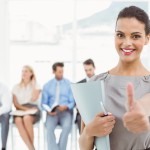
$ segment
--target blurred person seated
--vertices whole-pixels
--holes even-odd
[[[2,150],[6,150],[7,141],[9,129],[9,120],[10,116],[9,114],[11,110],[12,104],[12,97],[11,93],[6,86],[1,83],[0,84],[0,116],[1,130],[1,134],[2,146]]]
[[[34,135],[33,124],[39,121],[40,117],[40,112],[38,106],[38,102],[40,95],[41,89],[37,83],[34,71],[33,71],[32,67],[28,66],[24,66],[22,72],[22,78],[20,83],[14,86],[12,93],[13,93],[13,100],[16,110],[27,111],[32,110],[36,110],[34,114],[30,114],[22,116],[16,116],[15,114],[14,121],[19,131],[20,135],[25,143],[29,150],[35,150],[34,143]]]
[[[86,76],[85,78],[78,82],[79,83],[83,83],[88,82],[91,78],[95,76],[95,65],[93,60],[92,59],[88,59],[83,62],[84,69]],[[81,128],[81,117],[79,112],[77,108],[77,113],[75,123],[77,123],[79,131],[80,134]]]
[[[69,80],[63,77],[64,69],[64,64],[60,62],[55,62],[57,63],[53,64],[52,69],[55,77],[49,81],[45,84],[42,93],[42,106],[45,105],[46,105],[51,108],[55,104],[57,107],[52,111],[47,111],[47,117],[46,121],[47,135],[48,146],[48,150],[66,150],[68,138],[68,136],[70,132],[72,124],[73,114],[72,116],[73,109],[75,104],[71,89]],[[58,125],[60,125],[62,127],[62,131],[59,139],[59,143],[57,145],[56,141],[55,134],[54,132],[57,126]]]

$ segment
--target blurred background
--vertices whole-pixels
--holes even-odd
[[[41,86],[53,76],[51,68],[52,64],[57,61],[63,61],[65,64],[65,77],[69,79],[73,82],[76,82],[85,77],[82,62],[91,57],[95,62],[97,74],[107,71],[116,65],[118,58],[114,45],[114,39],[115,23],[118,12],[125,6],[135,5],[140,7],[145,10],[149,15],[150,11],[150,4],[149,0],[72,0],[0,0],[0,71],[1,69],[0,77],[0,81],[6,84],[11,89],[14,84],[18,83],[21,77],[21,70],[24,65],[31,65],[36,72],[37,80]],[[144,48],[142,55],[142,60],[145,66],[150,70],[150,44]],[[16,135],[17,140],[15,140],[15,150],[26,149],[22,142]],[[78,136],[77,137],[73,144],[77,146]],[[8,150],[12,150],[10,145]],[[72,150],[78,148],[72,147]],[[40,150],[43,150],[41,145]],[[69,146],[68,150],[70,150]]]

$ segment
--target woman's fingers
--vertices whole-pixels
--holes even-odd
[[[102,136],[104,136],[109,135],[112,131],[114,127],[114,123],[113,125],[108,126],[104,128],[103,129]]]
[[[115,119],[115,117],[113,116],[104,116],[106,117],[101,117],[99,120],[100,122],[104,124],[110,122],[114,121]]]
[[[87,125],[87,129],[89,137],[90,136],[94,136],[98,137],[97,136],[99,137],[107,135],[111,133],[113,128],[114,128],[115,120],[115,118],[112,114],[107,116],[104,116],[104,113],[100,113],[98,114],[97,114],[93,121]]]
[[[149,122],[147,117],[142,117],[144,118],[134,120],[134,124],[133,121],[128,122],[124,123],[124,125],[128,130],[133,132],[133,133],[137,132],[141,130],[144,131],[145,128],[145,130],[149,129]]]
[[[115,122],[115,120],[113,120],[113,121],[105,123],[103,126],[105,127],[109,127],[114,126]]]
[[[142,132],[149,129],[149,118],[141,111],[131,111],[133,112],[128,112],[124,115],[123,120],[123,121],[125,128],[131,132],[135,133],[138,132],[136,133]]]

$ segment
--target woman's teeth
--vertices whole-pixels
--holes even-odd
[[[133,50],[122,49],[124,52],[132,52],[134,50],[132,49]]]
[[[123,55],[131,55],[133,53],[134,49],[122,49]]]

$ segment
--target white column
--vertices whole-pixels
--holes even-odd
[[[72,78],[74,83],[76,80],[76,72],[77,58],[77,12],[76,14],[77,8],[77,0],[74,0],[74,10],[73,14],[74,12],[73,25],[73,45],[72,60],[72,65],[73,77]]]
[[[9,51],[9,25],[8,21],[9,23],[8,14],[8,0],[0,0],[0,82],[4,83],[8,85],[9,85],[9,75],[10,77],[9,70],[9,54],[10,56]]]

